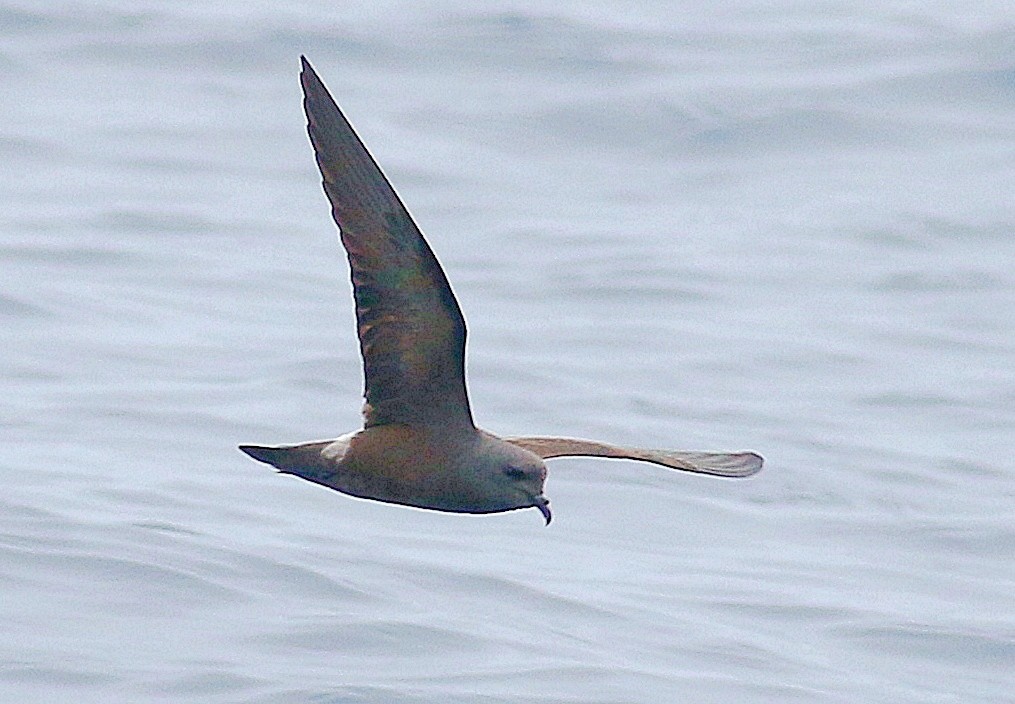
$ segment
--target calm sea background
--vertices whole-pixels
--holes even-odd
[[[382,2],[365,9],[324,2],[103,2],[0,4],[0,606],[0,700],[50,701],[627,703],[694,702],[1013,702],[1015,688],[1015,9],[1010,2],[527,3]],[[683,475],[625,461],[554,460],[548,485],[556,520],[545,529],[536,511],[461,517],[355,500],[273,472],[236,451],[238,442],[280,443],[332,437],[359,426],[361,380],[347,270],[304,130],[298,79],[299,54],[307,54],[407,202],[449,274],[470,325],[469,380],[478,423],[499,434],[569,434],[653,447],[760,451],[768,465],[756,479],[737,482]]]

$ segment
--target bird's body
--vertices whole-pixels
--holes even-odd
[[[501,438],[475,427],[465,384],[465,321],[442,268],[406,209],[305,58],[301,75],[309,134],[351,269],[365,382],[364,429],[333,440],[278,447],[240,446],[251,457],[294,475],[353,496],[435,510],[465,513],[493,513],[529,507],[538,508],[549,524],[550,513],[543,489],[547,472],[543,458],[582,455],[636,459],[686,471],[729,477],[749,476],[761,469],[761,457],[752,453],[701,453],[641,450],[570,438]]]
[[[490,513],[535,506],[549,516],[542,490],[546,474],[545,465],[538,455],[477,429],[467,432],[449,433],[438,428],[392,424],[371,427],[330,440],[273,448],[242,446],[243,450],[256,459],[272,464],[284,473],[292,474],[353,496],[449,512]]]

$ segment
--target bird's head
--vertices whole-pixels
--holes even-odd
[[[552,519],[548,499],[542,494],[547,473],[546,465],[540,457],[532,452],[489,434],[484,433],[481,437],[479,451],[474,454],[475,465],[470,470],[480,483],[493,511],[504,511],[531,507],[538,508],[548,525]]]

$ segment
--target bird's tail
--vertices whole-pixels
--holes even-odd
[[[292,448],[286,447],[270,447],[251,445],[239,445],[240,450],[256,460],[273,466],[279,469],[283,469],[290,464],[292,453]]]
[[[254,459],[272,466],[284,473],[295,474],[311,480],[315,480],[325,464],[321,451],[329,442],[316,442],[301,445],[270,447],[251,445],[240,445],[239,449]]]

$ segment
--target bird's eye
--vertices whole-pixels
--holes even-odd
[[[509,467],[504,469],[504,473],[509,477],[513,479],[522,479],[525,477],[525,473],[522,469],[515,467]]]

